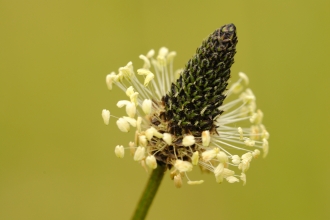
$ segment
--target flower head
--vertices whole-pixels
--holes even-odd
[[[107,87],[111,90],[114,83],[127,94],[127,100],[120,100],[117,104],[118,108],[126,107],[126,116],[119,118],[117,124],[120,131],[125,132],[130,132],[132,126],[135,131],[135,141],[130,143],[128,148],[134,156],[134,160],[139,162],[142,166],[154,169],[159,165],[167,166],[168,169],[173,169],[171,175],[176,187],[182,187],[182,177],[186,176],[190,185],[202,184],[203,180],[190,180],[187,173],[193,170],[194,165],[202,166],[202,170],[214,173],[216,182],[220,183],[225,180],[230,183],[242,181],[246,184],[246,173],[253,159],[258,157],[261,150],[266,157],[269,147],[268,142],[269,134],[262,122],[263,114],[256,106],[256,99],[251,89],[245,87],[249,82],[247,75],[239,72],[239,80],[231,85],[229,89],[227,87],[230,76],[230,68],[233,63],[237,45],[236,27],[232,24],[227,24],[218,29],[207,38],[197,50],[196,54],[189,60],[184,69],[173,71],[173,62],[176,52],[171,52],[165,47],[161,47],[156,57],[154,49],[145,54],[138,57],[144,62],[143,67],[134,72],[132,62],[120,68],[117,74],[113,72],[106,76]],[[102,114],[105,124],[109,122],[110,114],[108,110],[103,110]],[[124,156],[123,147],[116,147],[116,154],[119,158]]]

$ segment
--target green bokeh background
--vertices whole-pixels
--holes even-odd
[[[250,84],[257,98],[258,107],[265,113],[264,123],[271,134],[269,156],[265,159],[254,160],[247,176],[247,185],[225,183],[221,185],[216,184],[212,175],[200,174],[197,169],[191,177],[203,178],[205,183],[198,186],[185,186],[178,190],[166,175],[149,213],[149,219],[330,219],[329,140],[329,95],[330,1],[300,1],[296,0],[262,1],[172,1],[0,1],[0,219],[129,219],[148,177],[145,171],[128,156],[121,160],[115,157],[113,151],[116,144],[126,144],[133,138],[134,132],[128,134],[120,133],[113,118],[108,126],[104,125],[101,116],[102,108],[111,109],[112,114],[120,116],[125,112],[115,106],[118,100],[126,96],[117,88],[110,92],[106,87],[105,76],[132,60],[136,70],[143,64],[138,55],[163,46],[176,51],[175,68],[183,67],[204,38],[214,30],[224,24],[234,22],[238,29],[238,51],[232,71],[234,81],[238,71],[245,71],[250,78]]]

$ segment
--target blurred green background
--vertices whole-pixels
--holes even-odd
[[[176,51],[175,68],[181,68],[192,55],[203,39],[217,28],[227,23],[234,23],[238,30],[238,51],[232,71],[234,81],[238,71],[245,71],[250,78],[250,85],[257,97],[257,104],[265,114],[264,122],[270,133],[270,150],[268,158],[255,160],[247,176],[247,185],[225,183],[220,185],[215,183],[213,175],[200,174],[197,168],[191,176],[203,179],[207,182],[199,186],[185,186],[178,190],[166,174],[147,219],[330,219],[329,140],[329,97],[330,1],[300,1],[296,0],[260,1],[170,1],[0,1],[0,199],[0,219],[129,219],[148,177],[145,171],[128,156],[121,160],[113,154],[116,144],[126,144],[133,139],[133,131],[129,135],[119,132],[113,118],[106,127],[101,119],[101,110],[106,107],[115,115],[122,116],[124,111],[114,106],[124,94],[117,87],[112,91],[106,90],[105,75],[132,60],[136,70],[142,65],[139,55],[164,46]]]

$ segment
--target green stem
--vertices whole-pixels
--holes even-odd
[[[157,192],[158,188],[160,185],[163,177],[166,170],[166,166],[164,165],[160,165],[158,164],[157,168],[152,172],[150,176],[147,184],[138,204],[134,214],[132,218],[132,220],[141,220],[145,219],[146,216],[152,202]]]

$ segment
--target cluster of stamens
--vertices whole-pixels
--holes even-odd
[[[246,172],[249,168],[252,160],[260,155],[261,150],[266,157],[268,150],[268,142],[269,134],[262,123],[263,113],[256,109],[256,98],[250,89],[244,89],[244,84],[247,85],[249,80],[244,73],[239,73],[239,80],[228,89],[225,94],[227,98],[233,95],[238,95],[238,98],[222,105],[219,109],[224,113],[214,120],[214,129],[201,131],[199,136],[186,132],[177,134],[173,133],[168,120],[164,117],[166,109],[163,99],[173,82],[178,79],[182,70],[173,72],[173,59],[176,54],[175,52],[169,52],[167,48],[161,48],[155,60],[153,49],[146,55],[139,55],[144,62],[143,68],[137,70],[137,74],[145,78],[142,84],[134,72],[132,62],[120,68],[118,75],[113,72],[107,75],[106,82],[109,89],[115,84],[127,94],[129,100],[122,100],[117,103],[117,107],[121,108],[125,107],[127,116],[119,117],[116,123],[120,131],[129,132],[133,126],[135,130],[135,140],[129,143],[127,147],[121,145],[115,146],[115,154],[120,158],[124,157],[124,150],[128,148],[133,155],[133,159],[141,164],[146,170],[155,168],[160,165],[171,169],[171,176],[176,187],[181,187],[183,177],[187,178],[190,185],[202,184],[203,180],[190,180],[187,173],[193,170],[193,166],[200,166],[203,170],[213,172],[217,183],[221,183],[225,180],[231,183],[242,181],[246,184]],[[102,114],[105,124],[109,123],[110,111],[103,109]],[[236,168],[241,172],[238,176],[232,168]],[[241,122],[245,127],[238,126]],[[154,70],[150,71],[152,66]]]

